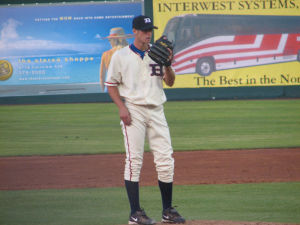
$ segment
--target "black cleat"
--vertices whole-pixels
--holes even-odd
[[[170,207],[167,209],[163,210],[162,217],[162,222],[165,223],[179,224],[183,224],[185,223],[185,219],[179,214],[175,208],[171,207]]]
[[[136,211],[136,212],[129,217],[129,221],[128,224],[134,224],[147,225],[151,225],[155,224],[155,221],[150,218],[146,215],[145,211],[141,209],[141,210]]]

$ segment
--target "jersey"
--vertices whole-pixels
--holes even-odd
[[[123,48],[115,52],[115,53],[112,57],[108,71],[105,86],[118,86],[120,96],[124,98],[126,102],[128,102],[139,105],[152,105],[157,106],[162,104],[166,101],[166,97],[163,88],[163,73],[164,75],[163,67],[158,64],[151,59],[146,51],[144,58],[142,59],[140,55],[133,51],[129,45]]]

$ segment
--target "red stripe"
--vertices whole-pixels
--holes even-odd
[[[127,143],[127,147],[129,159],[129,163],[130,177],[130,182],[132,179],[132,173],[131,158],[130,149],[128,137],[127,132],[126,125],[123,123],[125,131],[125,135]]]
[[[105,82],[105,84],[116,85],[120,83],[115,83]]]
[[[192,63],[190,64],[189,64],[185,66],[179,68],[175,68],[175,73],[178,72],[182,71],[183,70],[189,69],[190,68],[194,68],[195,70],[196,64],[197,63]]]

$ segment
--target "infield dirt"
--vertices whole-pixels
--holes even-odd
[[[249,183],[274,182],[283,182],[300,181],[300,148],[291,148],[289,149],[265,149],[243,150],[209,151],[200,151],[178,152],[174,152],[175,164],[175,185],[214,184]],[[42,156],[20,157],[0,157],[0,190],[21,190],[44,189],[54,188],[57,189],[74,188],[97,187],[118,187],[123,186],[123,171],[125,160],[125,154],[110,154],[106,155],[84,155],[62,156]],[[153,161],[153,157],[151,153],[145,153],[140,184],[143,186],[148,186],[157,185],[156,173]]]

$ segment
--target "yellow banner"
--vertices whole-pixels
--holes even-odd
[[[176,75],[176,80],[174,88],[219,87],[266,86],[300,85],[300,0],[204,0],[200,1],[186,0],[153,0],[153,11],[154,23],[158,28],[153,35],[155,40],[164,34],[174,43],[174,61],[172,65]]]

